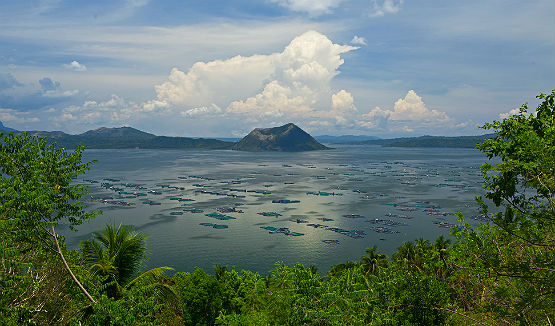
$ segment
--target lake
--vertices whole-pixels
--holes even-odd
[[[196,266],[211,272],[216,264],[265,273],[275,267],[275,263],[314,265],[324,274],[330,266],[350,260],[358,261],[366,248],[377,245],[379,251],[391,255],[402,242],[422,237],[433,242],[438,235],[449,236],[451,226],[460,224],[454,213],[461,211],[468,223],[479,225],[474,197],[483,193],[480,165],[488,159],[475,149],[417,148],[385,148],[377,146],[357,146],[335,145],[333,150],[296,153],[186,150],[85,150],[84,161],[98,160],[78,181],[88,186],[91,197],[83,198],[91,210],[102,210],[103,214],[79,227],[79,232],[71,232],[62,224],[59,228],[70,248],[78,248],[80,243],[106,224],[130,224],[148,235],[149,259],[145,267],[171,266],[177,271],[193,271]]]

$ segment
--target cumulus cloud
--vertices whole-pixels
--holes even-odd
[[[510,116],[517,115],[520,113],[520,109],[519,108],[515,108],[506,113],[503,113],[499,114],[499,119],[503,120],[510,117]]]
[[[180,112],[183,117],[192,117],[202,112],[219,113],[213,105],[226,108],[224,112],[227,116],[245,116],[251,121],[281,117],[285,115],[304,118],[318,116],[317,108],[322,109],[327,103],[329,111],[330,82],[339,73],[338,68],[344,63],[340,55],[358,48],[353,46],[335,44],[324,35],[314,31],[308,31],[292,40],[282,52],[265,55],[237,56],[229,59],[194,63],[187,73],[174,67],[169,76],[168,81],[155,87],[157,98],[141,105],[142,111]],[[345,91],[337,96],[352,96]]]
[[[275,3],[292,11],[300,12],[304,12],[313,17],[322,15],[332,13],[332,9],[338,7],[342,0],[268,0],[272,3]]]
[[[55,81],[48,77],[44,77],[38,81],[41,88],[43,97],[54,98],[66,98],[71,97],[75,95],[80,92],[77,90],[62,90],[59,82]]]
[[[17,111],[12,109],[6,108],[0,108],[0,121],[5,122],[18,123],[22,123],[37,122],[40,120],[36,117],[33,117],[29,116],[29,113]]]
[[[405,0],[372,0],[372,6],[373,12],[369,15],[372,17],[381,17],[387,14],[394,14],[398,12],[401,8]]]
[[[386,128],[390,122],[394,123],[405,131],[414,130],[415,123],[422,127],[425,127],[433,124],[439,126],[444,124],[453,122],[451,118],[444,112],[429,109],[414,90],[409,90],[405,97],[397,100],[394,104],[393,110],[389,110],[376,107],[367,113],[362,115],[362,120],[357,124],[367,128]],[[405,123],[411,123],[410,127]]]
[[[16,78],[10,73],[0,73],[0,91],[11,88],[24,85],[22,83],[18,82]]]
[[[203,117],[221,113],[222,109],[218,106],[217,105],[212,103],[210,106],[204,106],[191,109],[187,110],[181,112],[181,115],[188,118]]]
[[[355,35],[351,41],[350,43],[352,44],[359,45],[367,45],[367,41],[366,40],[364,37],[360,37],[356,35]]]
[[[399,99],[395,102],[393,111],[391,111],[390,120],[410,120],[414,121],[429,120],[445,121],[449,119],[446,113],[435,110],[429,110],[422,100],[422,98],[416,94],[415,90],[409,90],[404,99]]]
[[[345,110],[354,108],[354,99],[351,93],[350,93],[345,90],[341,90],[337,93],[332,95],[332,108],[336,110]]]
[[[79,124],[86,125],[96,125],[100,126],[105,125],[120,125],[131,118],[135,117],[137,111],[138,105],[116,95],[112,95],[108,100],[99,102],[95,101],[86,101],[81,105],[73,105],[63,108],[58,116],[54,116],[52,120],[59,122],[78,121]]]
[[[62,66],[67,69],[81,72],[86,71],[87,71],[87,67],[85,65],[81,64],[77,61],[72,61],[71,63],[67,64],[63,64]]]
[[[47,77],[44,77],[38,81],[41,88],[44,92],[50,91],[54,91],[60,88],[60,83],[51,79]]]

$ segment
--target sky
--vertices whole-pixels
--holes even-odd
[[[420,0],[289,0],[168,1],[162,0],[36,1],[4,0],[0,2],[0,120],[5,126],[21,130],[59,130],[74,134],[101,127],[129,126],[158,135],[204,137],[242,137],[255,127],[272,127],[292,122],[313,135],[372,135],[384,138],[427,135],[459,136],[486,133],[477,126],[514,114],[524,102],[535,108],[538,93],[550,93],[555,87],[555,5],[553,0],[476,0],[454,1]]]

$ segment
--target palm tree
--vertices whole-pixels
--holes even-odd
[[[439,272],[442,278],[444,275],[445,271],[447,271],[447,263],[445,259],[448,253],[447,250],[452,240],[446,239],[442,236],[444,235],[440,235],[436,240],[435,245],[434,243],[434,248],[438,253],[438,259],[442,261],[443,265]]]
[[[416,249],[413,243],[409,241],[407,242],[403,242],[403,244],[397,248],[397,252],[393,255],[393,257],[396,261],[400,261],[406,263],[411,263],[415,261],[416,255]]]
[[[365,252],[368,255],[361,257],[361,264],[364,270],[366,275],[372,274],[376,273],[379,267],[385,267],[387,264],[387,255],[377,252],[377,246],[373,246],[372,248],[366,248]]]
[[[106,289],[109,296],[114,297],[121,297],[123,289],[127,289],[140,284],[146,289],[156,287],[163,287],[162,292],[174,291],[167,288],[160,282],[163,278],[164,272],[172,269],[168,267],[161,267],[150,270],[138,275],[139,270],[146,256],[146,236],[142,233],[135,231],[133,226],[124,226],[120,225],[117,229],[107,223],[104,230],[94,233],[92,238],[83,242],[81,246],[82,255],[85,261],[93,272],[102,275],[106,277]]]

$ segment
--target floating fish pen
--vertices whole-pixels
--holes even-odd
[[[317,228],[326,228],[329,226],[325,225],[312,223],[306,225],[312,227]]]
[[[291,219],[290,221],[298,223],[305,223],[309,222],[307,220],[297,219]]]
[[[391,220],[380,219],[376,218],[377,219],[371,219],[366,221],[375,224],[382,224],[388,226],[407,226],[407,224]]]
[[[271,194],[271,192],[266,190],[247,190],[246,192],[250,193],[254,193],[259,194],[267,195]]]
[[[256,214],[268,217],[272,216],[275,217],[281,216],[283,215],[276,212],[260,212]]]
[[[328,221],[334,221],[334,219],[328,218],[318,218],[316,219],[321,220],[325,222]]]
[[[135,196],[140,197],[147,196],[147,194],[145,193],[134,193]]]
[[[161,195],[162,193],[158,191],[152,190],[148,191],[148,194],[157,195]]]
[[[203,222],[198,224],[203,226],[210,227],[217,229],[227,229],[228,227],[228,225],[224,225],[211,223],[207,223]]]
[[[161,205],[161,203],[159,202],[155,202],[150,200],[146,200],[142,202],[143,204],[154,205]]]
[[[192,210],[188,210],[192,213],[202,213],[205,211],[201,209],[190,209]]]
[[[462,226],[460,225],[449,223],[441,221],[434,221],[433,223],[439,226],[439,227],[448,228],[462,228]]]
[[[378,233],[390,234],[399,233],[399,231],[393,230],[389,228],[385,227],[371,227],[371,231],[372,230]]]
[[[211,213],[209,214],[205,214],[205,216],[211,217],[220,220],[227,220],[236,219],[235,217],[229,216],[223,214],[217,213]]]
[[[275,234],[280,233],[285,235],[294,236],[300,236],[304,235],[303,233],[295,232],[291,231],[289,228],[285,227],[277,228],[269,226],[263,226],[260,228],[268,230],[270,234]]]
[[[409,217],[411,216],[396,214],[389,213],[385,214],[385,216],[392,217],[407,219],[411,219],[414,217]]]
[[[170,215],[183,215],[183,212],[170,212]]]
[[[180,201],[179,200],[181,199],[177,197],[171,197],[170,200]]]
[[[300,200],[292,200],[284,199],[280,199],[278,200],[272,200],[272,203],[289,204],[292,203],[300,203]]]
[[[321,241],[327,244],[331,244],[335,245],[340,244],[340,241],[338,240],[323,240]]]
[[[428,204],[428,202],[418,202],[415,204],[398,204],[396,203],[384,204],[387,205],[395,207],[408,207],[417,208],[434,209],[438,209],[441,207],[438,205],[421,205],[424,204]]]
[[[367,217],[357,214],[346,214],[341,216],[344,216],[342,217],[351,218],[365,218]]]
[[[443,212],[431,211],[426,213],[426,214],[430,216],[446,216],[453,215],[455,214]]]
[[[332,231],[348,236],[352,238],[361,238],[365,236],[367,234],[363,231],[359,230],[347,230],[335,227],[330,227],[325,229]]]
[[[223,207],[221,208],[217,208],[216,210],[221,213],[244,213],[244,211],[236,208],[234,207]]]
[[[134,205],[133,203],[129,203],[129,202],[115,200],[99,199],[92,199],[93,202],[98,202],[110,205],[121,206],[130,206]]]
[[[184,198],[179,198],[178,201],[181,202],[188,202],[195,201],[194,199]]]

